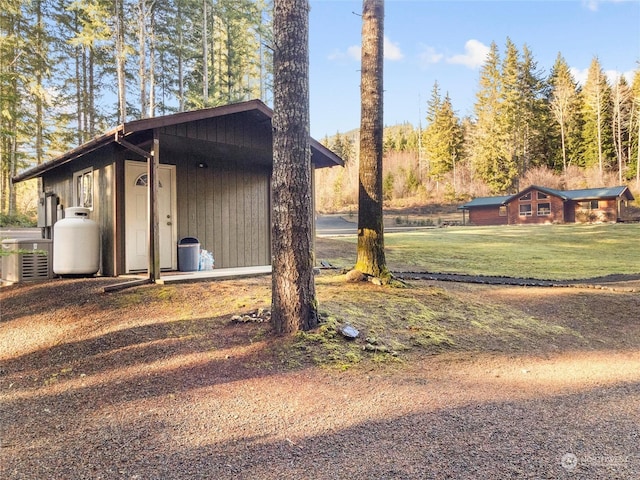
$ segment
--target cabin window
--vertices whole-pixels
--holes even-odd
[[[528,192],[528,193],[524,195],[519,198],[520,201],[530,201],[532,198],[531,192]]]
[[[548,195],[542,192],[537,192],[537,199],[548,199],[549,197]]]
[[[507,216],[507,207],[505,206],[500,206],[499,209],[499,216]]]
[[[538,203],[537,208],[537,216],[547,216],[551,214],[550,203]]]
[[[74,176],[74,194],[76,206],[93,209],[93,199],[94,195],[93,188],[93,169],[91,168],[75,173]]]
[[[532,208],[531,204],[521,204],[519,207],[519,215],[522,216],[531,216],[532,214]]]
[[[579,202],[579,204],[580,208],[584,210],[597,210],[599,207],[599,201],[597,200],[589,200],[591,201],[587,201]]]

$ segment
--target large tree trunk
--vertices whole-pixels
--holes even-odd
[[[308,0],[274,0],[274,37],[275,42],[274,65],[273,165],[272,188],[273,213],[272,226],[272,320],[276,333],[291,333],[300,329],[307,330],[317,327],[317,307],[313,269],[311,162],[309,138],[309,61],[308,44],[309,10]]]
[[[361,84],[361,117],[360,140],[358,236],[356,271],[379,277],[387,274],[384,249],[383,226],[382,160],[383,154],[383,41],[384,0],[364,0],[363,5]]]

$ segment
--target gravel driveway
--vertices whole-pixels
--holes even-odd
[[[4,288],[0,292],[3,312],[0,327],[0,478],[5,479],[444,479],[640,479],[640,343],[631,325],[624,341],[606,340],[602,347],[521,352],[507,351],[450,351],[411,357],[411,361],[379,364],[369,362],[345,371],[286,363],[286,353],[278,349],[281,339],[266,337],[258,324],[234,324],[219,315],[222,299],[259,298],[268,290],[268,280],[222,282],[213,287],[219,301],[214,305],[201,302],[202,288],[188,285],[154,290],[160,296],[183,295],[170,304],[136,303],[144,290],[95,297],[98,290],[115,279],[93,280],[89,288],[79,281]],[[543,289],[553,295],[574,289]]]

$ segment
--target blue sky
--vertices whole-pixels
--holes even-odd
[[[573,70],[576,81],[583,81],[592,59],[597,56],[607,75],[625,74],[630,81],[633,70],[639,68],[640,54],[640,0],[466,0],[385,0],[384,120],[386,125],[409,122],[416,126],[426,113],[426,103],[431,94],[434,82],[438,82],[442,94],[448,93],[459,117],[472,114],[480,70],[491,43],[496,42],[502,57],[508,36],[521,51],[525,43],[531,51],[541,72],[548,75],[559,51]],[[360,58],[362,0],[311,0],[310,27],[310,81],[311,133],[315,139],[360,127],[359,68]]]

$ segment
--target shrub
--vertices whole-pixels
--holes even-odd
[[[36,218],[25,214],[13,214],[15,215],[0,214],[0,227],[34,227],[37,225]]]

